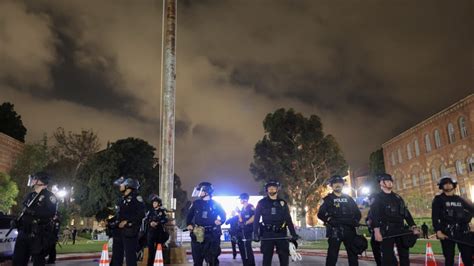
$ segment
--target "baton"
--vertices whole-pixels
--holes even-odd
[[[393,235],[389,236],[383,237],[383,240],[393,238],[404,236],[415,234],[411,231],[409,232],[408,232],[400,234]]]
[[[260,239],[260,241],[264,241],[279,240],[290,240],[293,238],[287,237],[276,237],[274,238],[264,238]]]
[[[460,240],[453,239],[448,237],[447,240],[453,241],[453,242],[468,246],[473,247],[474,247],[474,244],[472,243],[467,242]]]

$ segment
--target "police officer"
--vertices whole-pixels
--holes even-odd
[[[221,205],[212,199],[212,195],[214,191],[212,184],[208,182],[201,182],[198,186],[194,188],[192,195],[194,197],[199,197],[199,199],[195,200],[189,210],[186,221],[187,225],[187,229],[191,232],[190,235],[192,240],[191,244],[193,261],[195,266],[203,264],[204,258],[210,266],[219,265],[218,257],[221,252],[220,243],[221,229],[221,225],[226,219],[226,215]]]
[[[437,238],[441,240],[442,249],[445,260],[445,265],[449,266],[454,265],[455,249],[456,240],[464,265],[473,265],[472,254],[472,250],[470,246],[466,245],[470,240],[468,239],[469,231],[469,223],[472,218],[472,214],[473,206],[461,197],[455,194],[455,189],[457,185],[457,181],[449,176],[443,176],[438,183],[439,188],[443,192],[440,194],[435,196],[432,205],[432,222]]]
[[[232,211],[232,217],[229,218],[225,223],[226,225],[230,225],[229,232],[230,238],[231,236],[231,243],[233,259],[236,259],[237,251],[236,247],[237,243],[237,236],[239,232],[239,216],[234,212],[236,211]]]
[[[252,247],[252,240],[253,224],[255,216],[255,207],[249,203],[249,194],[243,192],[239,197],[242,207],[238,215],[239,232],[238,237],[238,244],[240,253],[242,260],[244,266],[255,266],[255,260]]]
[[[399,236],[403,234],[419,235],[420,233],[416,227],[415,223],[402,198],[397,194],[392,191],[393,187],[393,180],[391,175],[385,173],[377,176],[377,179],[382,191],[376,195],[370,210],[372,214],[375,241],[381,242],[382,265],[387,266],[396,266],[398,263],[394,253],[394,246],[396,244],[400,260],[400,266],[409,265],[409,248],[404,241],[404,237]],[[410,230],[406,230],[404,226],[404,220],[408,223]]]
[[[145,207],[142,196],[138,195],[139,182],[131,177],[126,178],[122,177],[114,181],[114,185],[119,186],[122,196],[118,203],[116,215],[116,230],[113,239],[111,266],[118,266],[123,264],[124,252],[126,259],[126,266],[137,266],[137,257],[136,253],[138,245],[138,236],[142,221],[145,215]]]
[[[166,209],[162,207],[162,201],[160,197],[156,194],[152,194],[149,198],[151,205],[151,209],[147,212],[145,220],[146,233],[147,245],[149,251],[148,262],[147,266],[153,266],[154,262],[154,258],[156,253],[156,247],[158,243],[164,246],[164,243],[168,240],[169,236],[165,229],[165,225],[168,221],[166,213]]]
[[[30,256],[32,257],[34,266],[41,265],[45,265],[45,259],[46,253],[55,239],[52,220],[56,213],[57,209],[57,199],[55,195],[47,189],[49,178],[48,173],[40,172],[29,177],[28,185],[35,190],[29,193],[23,203],[24,209],[18,220],[16,220],[19,232],[16,240],[13,258],[13,266],[27,266]]]
[[[318,218],[326,224],[328,241],[328,251],[326,259],[326,265],[331,266],[336,265],[338,257],[340,246],[342,242],[346,248],[348,256],[349,266],[358,266],[358,255],[350,248],[350,244],[356,235],[356,225],[357,227],[361,218],[361,213],[353,199],[349,196],[341,192],[345,182],[342,176],[336,175],[329,178],[329,183],[333,191],[324,198],[321,206],[318,212]]]
[[[287,238],[287,228],[290,231],[292,238],[291,240],[295,241],[299,238],[294,228],[287,203],[282,199],[278,198],[278,192],[280,188],[279,182],[275,181],[270,181],[265,184],[265,189],[267,196],[260,200],[257,205],[255,212],[255,216],[253,226],[253,240],[257,242],[262,240],[261,247],[261,251],[263,254],[263,266],[270,266],[272,263],[273,251],[275,247],[278,255],[281,266],[285,266],[289,265],[289,242]],[[262,218],[262,223],[260,226],[260,218]]]
[[[372,252],[377,266],[381,266],[381,259],[380,242],[375,241],[375,237],[373,225],[373,215],[371,210],[370,209],[367,215],[366,222],[369,232],[371,235],[370,243],[372,248]],[[375,199],[375,194],[371,194],[368,198],[369,207],[371,207],[372,206]]]

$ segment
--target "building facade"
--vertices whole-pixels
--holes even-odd
[[[439,192],[437,182],[441,176],[448,174],[458,179],[458,194],[474,201],[474,94],[472,94],[423,121],[383,144],[384,159],[386,171],[393,175],[395,191],[404,197],[412,197],[431,200]]]
[[[13,166],[16,159],[21,153],[24,147],[24,143],[21,142],[5,134],[0,132],[0,172],[8,173]]]

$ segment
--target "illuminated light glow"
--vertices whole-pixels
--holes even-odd
[[[361,190],[362,194],[367,195],[370,193],[370,188],[368,187],[362,187]]]
[[[63,198],[67,195],[67,191],[64,189],[60,190],[57,192],[58,197]]]
[[[234,196],[213,196],[212,199],[221,204],[221,205],[226,213],[227,219],[231,217],[233,211],[237,209],[241,209],[242,205],[240,204],[240,200],[238,195]],[[258,201],[262,199],[264,197],[260,195],[258,196],[250,196],[249,201],[255,208],[258,202]],[[223,220],[223,222],[222,228],[226,228],[230,227],[229,225],[225,225]]]

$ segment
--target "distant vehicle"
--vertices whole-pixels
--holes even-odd
[[[0,212],[0,262],[12,258],[15,244],[16,240],[18,234],[17,229],[13,229],[9,235],[7,238],[6,235],[10,228],[10,221],[17,218],[13,216],[4,215]]]

